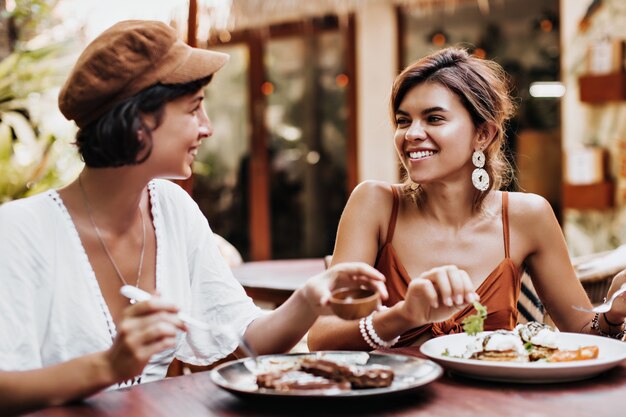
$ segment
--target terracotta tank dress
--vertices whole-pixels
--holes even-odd
[[[517,322],[518,311],[517,306],[521,285],[521,272],[509,255],[508,195],[503,191],[502,196],[502,217],[505,257],[485,279],[476,290],[480,297],[481,303],[487,307],[488,315],[484,324],[485,330],[510,329],[514,328]],[[392,185],[393,204],[386,241],[378,252],[375,267],[386,276],[389,297],[385,304],[391,306],[404,299],[411,278],[398,257],[392,244],[399,206],[399,196],[397,188]],[[429,333],[434,337],[462,332],[462,320],[467,316],[475,313],[473,306],[469,305],[451,318],[443,322],[433,323],[409,330],[401,336],[399,341],[391,351],[412,354],[416,354],[419,348],[411,345],[423,335]]]

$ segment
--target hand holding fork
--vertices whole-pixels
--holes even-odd
[[[573,308],[579,311],[591,312],[596,313],[605,313],[611,310],[614,301],[621,295],[626,292],[626,283],[621,288],[614,292],[612,296],[603,303],[595,307],[591,308],[591,309],[579,306],[573,306]]]

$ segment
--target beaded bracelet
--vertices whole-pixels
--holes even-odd
[[[599,313],[596,313],[593,318],[591,322],[591,329],[595,330],[600,336],[612,338],[621,340],[624,336],[626,333],[626,329],[623,328],[620,332],[613,334],[604,332],[600,327],[599,324]]]
[[[389,348],[396,344],[399,339],[399,335],[393,339],[389,341],[385,341],[381,339],[375,330],[372,323],[373,313],[365,318],[365,326],[368,334],[374,343],[383,348]]]
[[[606,316],[606,313],[602,313],[602,315],[606,323],[611,327],[620,327],[624,325],[624,322],[615,323],[608,320]]]
[[[366,323],[366,319],[364,316],[359,322],[359,327],[361,335],[365,341],[372,350],[376,350],[380,347],[374,343],[369,336],[367,331],[365,321]]]

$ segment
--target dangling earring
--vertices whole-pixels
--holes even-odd
[[[414,182],[411,182],[410,187],[411,191],[415,191],[419,188],[419,184]]]
[[[472,156],[472,162],[476,168],[472,174],[472,183],[475,188],[481,191],[485,191],[488,189],[490,182],[489,176],[487,172],[483,167],[485,166],[485,155],[481,149],[477,149],[479,150],[475,150]]]

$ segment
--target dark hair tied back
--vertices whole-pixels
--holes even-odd
[[[76,141],[80,155],[88,167],[101,168],[140,164],[149,157],[152,149],[152,131],[162,124],[165,104],[180,97],[194,93],[210,82],[212,75],[208,77],[183,84],[173,84],[169,85],[157,84],[146,89],[117,105],[98,119],[77,132]],[[156,122],[155,126],[150,127],[143,122],[142,115],[150,114],[154,116]],[[141,141],[137,134],[140,129],[143,133]]]

